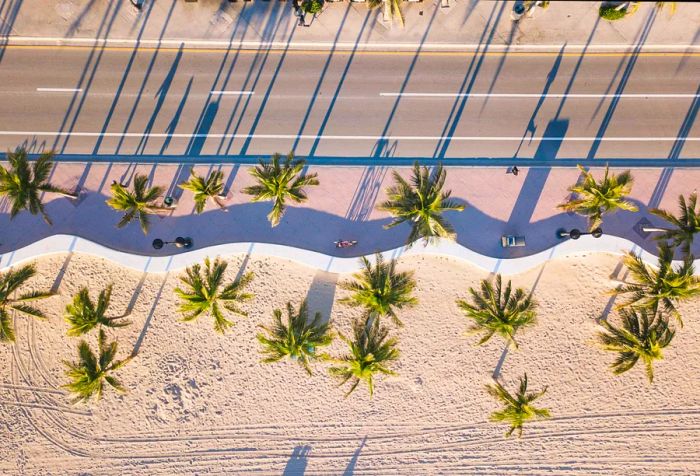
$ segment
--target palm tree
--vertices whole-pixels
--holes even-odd
[[[659,256],[658,269],[646,265],[640,257],[629,251],[622,261],[631,273],[632,282],[625,282],[609,293],[616,295],[629,295],[629,300],[617,306],[618,309],[629,307],[640,309],[644,308],[657,311],[661,305],[663,310],[677,318],[679,325],[684,326],[680,313],[675,306],[680,302],[700,295],[700,278],[694,275],[693,256],[688,254],[681,265],[675,270],[672,264],[673,251],[668,245],[661,243],[659,247]]]
[[[655,319],[655,311],[646,309],[623,309],[619,312],[622,319],[622,327],[617,327],[604,320],[599,321],[605,332],[598,332],[598,339],[604,350],[615,352],[619,354],[616,360],[610,366],[616,376],[631,369],[637,362],[641,358],[645,365],[649,382],[653,383],[653,361],[663,359],[662,349],[668,346],[676,333],[669,326],[668,319],[660,313]]]
[[[118,346],[116,341],[107,344],[104,330],[100,329],[98,337],[98,355],[94,354],[87,342],[82,339],[78,346],[78,362],[63,361],[67,368],[66,375],[72,381],[64,386],[73,396],[71,403],[86,402],[93,397],[99,400],[102,396],[105,386],[105,382],[120,393],[126,393],[125,389],[119,380],[111,374],[127,364],[134,356],[130,356],[123,360],[115,361]]]
[[[273,154],[270,163],[266,163],[261,160],[260,165],[250,170],[251,175],[257,180],[258,184],[244,188],[242,192],[253,196],[252,201],[273,201],[273,207],[267,217],[273,227],[277,226],[285,212],[285,201],[288,199],[296,203],[302,203],[308,199],[303,187],[318,185],[317,174],[300,175],[305,165],[305,160],[294,160],[294,155],[292,151],[287,155],[284,165],[280,163],[280,154]]]
[[[379,319],[366,323],[362,320],[356,320],[353,324],[354,340],[350,340],[343,335],[339,334],[342,340],[346,342],[350,349],[350,354],[334,361],[337,364],[329,369],[329,373],[340,380],[339,387],[349,381],[353,382],[345,397],[349,396],[363,380],[368,386],[370,397],[374,394],[374,376],[379,373],[389,375],[397,375],[386,366],[392,362],[398,360],[399,351],[396,347],[398,342],[396,338],[388,338],[388,329],[380,325]]]
[[[426,244],[435,243],[441,238],[455,239],[456,235],[452,226],[443,218],[442,213],[451,210],[463,211],[464,207],[449,199],[452,191],[442,191],[447,173],[439,163],[432,177],[427,167],[422,167],[416,162],[413,168],[413,174],[410,184],[394,170],[393,174],[396,184],[387,190],[388,200],[378,206],[379,210],[386,211],[394,215],[394,220],[384,228],[390,228],[409,221],[412,228],[406,243],[410,246],[414,241],[422,238]]]
[[[125,213],[117,225],[118,228],[122,228],[135,219],[138,219],[142,230],[144,234],[148,233],[150,222],[149,215],[166,210],[166,207],[156,205],[156,200],[163,194],[164,190],[161,186],[147,187],[148,177],[145,175],[136,175],[134,179],[133,191],[129,191],[125,186],[115,181],[111,186],[112,198],[106,201],[109,206],[118,211]]]
[[[458,306],[465,312],[466,316],[474,321],[468,330],[469,333],[485,333],[477,345],[485,344],[495,333],[501,336],[508,342],[513,344],[517,349],[518,345],[513,336],[519,328],[534,325],[536,320],[535,310],[537,306],[536,301],[526,294],[525,289],[519,288],[512,292],[510,280],[503,291],[502,287],[502,279],[499,273],[495,279],[495,288],[489,280],[482,280],[480,292],[473,288],[469,288],[473,303],[463,300],[457,300]]]
[[[10,218],[13,219],[21,210],[28,210],[32,215],[41,214],[45,222],[51,226],[52,221],[44,209],[40,195],[45,192],[58,194],[75,199],[77,196],[47,182],[53,166],[53,152],[42,153],[37,160],[30,166],[26,149],[21,148],[13,152],[8,152],[6,156],[10,166],[8,170],[0,165],[0,196],[7,196],[10,202]]]
[[[659,10],[662,10],[667,4],[669,7],[669,16],[671,16],[675,13],[676,9],[676,3],[678,2],[672,1],[671,2],[665,1],[657,1],[656,0],[655,5]]]
[[[307,301],[303,300],[297,313],[290,302],[287,303],[287,324],[282,323],[282,311],[276,308],[273,312],[273,323],[272,327],[260,326],[267,334],[258,333],[257,338],[263,347],[263,352],[266,356],[262,362],[269,363],[276,362],[286,357],[296,361],[311,375],[312,374],[310,363],[317,360],[328,360],[328,354],[318,354],[315,350],[319,347],[329,346],[333,338],[330,332],[328,323],[321,323],[322,317],[320,312],[315,313],[313,321],[309,322]]]
[[[96,327],[102,326],[114,328],[123,327],[129,325],[130,321],[120,321],[125,316],[113,317],[107,317],[105,314],[109,306],[112,292],[112,286],[111,284],[99,293],[96,305],[90,298],[88,287],[83,287],[73,298],[73,302],[66,306],[65,320],[69,323],[70,327],[67,333],[70,336],[79,336],[88,332]]]
[[[186,286],[185,290],[178,287],[174,291],[182,301],[178,309],[183,315],[183,321],[192,321],[203,315],[208,314],[212,315],[214,319],[214,329],[218,332],[224,334],[225,330],[233,326],[233,322],[227,320],[223,313],[222,309],[247,317],[247,313],[238,307],[238,303],[252,299],[253,295],[242,290],[253,280],[253,273],[249,272],[225,286],[223,276],[229,264],[217,258],[212,265],[208,257],[204,262],[204,269],[198,264],[186,268],[186,276],[181,276],[180,280]]]
[[[657,240],[670,240],[674,247],[680,246],[682,251],[686,254],[689,254],[693,243],[694,235],[700,231],[700,209],[696,211],[697,201],[697,193],[693,192],[689,197],[687,203],[682,195],[679,196],[680,217],[677,217],[667,211],[656,208],[648,210],[653,214],[665,220],[675,227],[674,229],[667,229],[657,236]]]
[[[340,285],[342,289],[352,291],[352,295],[339,301],[353,307],[363,307],[369,315],[375,315],[381,317],[390,316],[397,325],[403,325],[397,315],[396,310],[414,306],[419,301],[412,294],[416,284],[413,278],[413,272],[396,272],[396,259],[385,262],[381,253],[376,253],[374,267],[366,257],[360,258],[364,270],[353,274],[354,281],[344,282]]]
[[[222,171],[212,171],[206,179],[197,175],[193,168],[191,171],[189,180],[178,185],[182,189],[194,192],[195,212],[198,214],[202,213],[208,199],[210,199],[223,210],[226,211],[226,207],[221,200],[220,196],[224,188],[223,177],[224,175]]]
[[[620,209],[633,212],[639,211],[636,206],[624,198],[630,193],[633,179],[629,170],[618,175],[610,174],[607,165],[602,181],[597,182],[591,173],[585,170],[582,165],[577,165],[583,176],[583,181],[567,189],[572,193],[572,197],[566,202],[557,207],[566,211],[571,211],[587,217],[589,221],[589,229],[593,230],[601,225],[603,215],[607,213],[613,213]]]
[[[531,403],[546,393],[547,387],[545,386],[540,392],[527,392],[528,381],[526,373],[520,380],[520,386],[515,396],[511,395],[501,384],[496,381],[494,385],[486,385],[486,388],[489,393],[505,406],[502,410],[493,412],[489,419],[494,422],[504,422],[509,424],[510,428],[505,434],[506,437],[510,437],[516,429],[518,432],[518,437],[522,437],[522,428],[524,423],[530,420],[541,418],[550,418],[550,412],[546,409],[534,407]]]
[[[50,297],[55,294],[49,291],[30,291],[17,296],[18,290],[30,279],[36,275],[36,267],[32,264],[21,267],[16,270],[10,270],[0,275],[0,342],[15,342],[15,336],[12,317],[8,311],[13,311],[24,315],[43,319],[46,318],[45,314],[40,310],[29,305],[29,302]]]
[[[400,0],[368,0],[368,8],[373,9],[378,7],[382,7],[384,18],[388,20],[388,18],[397,20],[402,28],[405,26],[405,19],[403,13],[401,9],[401,4]]]

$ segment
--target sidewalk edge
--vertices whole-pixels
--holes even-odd
[[[410,43],[406,42],[382,43],[326,42],[235,41],[183,39],[141,39],[143,40],[112,38],[103,39],[85,38],[0,36],[0,48],[10,46],[77,47],[137,48],[225,50],[264,50],[343,51],[410,52],[414,51],[466,53],[482,52],[503,53],[580,53],[584,52],[591,53],[682,53],[690,54],[700,53],[700,45],[658,44],[544,44],[522,45],[441,43]]]

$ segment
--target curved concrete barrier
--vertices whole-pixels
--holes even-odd
[[[167,256],[152,257],[121,252],[73,235],[53,235],[17,250],[0,255],[0,270],[52,254],[69,252],[82,253],[103,258],[136,270],[152,273],[161,273],[178,270],[202,261],[206,257],[224,256],[238,254],[254,254],[291,260],[316,269],[334,273],[346,273],[360,270],[359,258],[340,258],[288,246],[262,243],[234,243],[218,245]],[[598,252],[620,254],[630,250],[640,255],[646,263],[657,264],[657,257],[643,250],[637,245],[623,238],[607,235],[597,239],[585,234],[578,240],[566,240],[549,249],[533,255],[517,258],[501,259],[484,256],[456,243],[445,241],[438,245],[425,247],[419,244],[409,248],[402,247],[384,251],[383,256],[388,259],[421,254],[444,256],[459,259],[490,272],[509,274],[521,273],[554,258]]]

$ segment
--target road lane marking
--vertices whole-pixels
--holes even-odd
[[[212,90],[209,94],[216,95],[255,95],[254,91],[237,91],[217,90]]]
[[[210,138],[219,139],[223,138],[244,139],[289,140],[342,140],[403,141],[439,141],[443,140],[458,141],[521,141],[523,136],[404,136],[382,135],[309,135],[287,134],[269,134],[199,133],[148,133],[126,132],[70,132],[48,131],[0,131],[0,136],[41,136],[64,137],[70,136],[79,137],[158,138],[168,138],[173,139]],[[532,141],[547,141],[583,142],[594,141],[617,142],[651,142],[700,141],[700,137],[677,137],[673,136],[661,137],[559,137],[533,137]]]
[[[414,97],[437,98],[456,98],[460,97],[477,98],[585,98],[583,99],[593,98],[597,99],[604,98],[638,98],[661,99],[699,98],[700,94],[633,94],[629,93],[613,94],[583,94],[573,93],[565,94],[549,93],[545,94],[531,93],[413,93],[391,92],[379,92],[380,97]]]
[[[39,92],[82,92],[82,88],[37,88],[36,90]]]

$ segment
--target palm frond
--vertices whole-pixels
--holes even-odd
[[[588,218],[590,231],[601,225],[603,216],[621,210],[636,212],[639,208],[625,198],[630,194],[633,181],[630,171],[626,171],[616,175],[610,174],[607,165],[603,178],[600,182],[596,181],[592,174],[582,166],[578,164],[583,180],[568,188],[572,195],[570,199],[557,207],[563,210],[573,212]]]
[[[620,309],[619,313],[622,320],[622,326],[616,326],[607,321],[599,321],[603,329],[596,337],[602,349],[612,352],[617,353],[616,359],[610,366],[615,375],[619,375],[633,368],[637,362],[641,359],[645,366],[647,377],[651,384],[653,380],[653,361],[663,359],[662,349],[669,345],[675,334],[674,330],[669,327],[668,319],[660,312],[644,308],[638,308]]]
[[[489,416],[491,421],[499,423],[506,423],[511,426],[505,434],[506,437],[510,437],[517,429],[518,437],[522,436],[523,426],[527,421],[544,418],[549,418],[550,414],[549,410],[535,407],[532,403],[546,393],[547,388],[546,386],[538,392],[527,392],[528,382],[526,373],[520,380],[519,387],[515,395],[510,394],[507,389],[497,382],[492,385],[486,385],[486,391],[497,400],[505,407],[501,410],[495,411]]]
[[[388,338],[388,329],[380,325],[379,320],[375,319],[368,323],[363,320],[356,320],[353,325],[354,340],[349,340],[341,334],[340,336],[348,345],[350,353],[334,361],[335,365],[329,369],[330,375],[338,379],[341,385],[351,381],[351,386],[345,396],[349,396],[361,382],[366,382],[371,399],[374,392],[374,378],[376,374],[395,375],[395,373],[387,366],[399,358],[399,352],[396,346],[398,342],[395,338]]]
[[[454,230],[441,214],[447,211],[462,211],[465,207],[449,199],[451,191],[442,191],[446,177],[446,173],[441,164],[437,166],[435,171],[432,175],[427,167],[422,167],[416,162],[413,168],[413,173],[410,184],[395,171],[393,173],[395,184],[387,190],[387,200],[377,206],[378,210],[389,212],[395,218],[384,228],[391,228],[406,222],[411,223],[411,230],[407,242],[408,246],[422,238],[425,244],[437,243],[441,238],[455,240]]]
[[[211,315],[214,319],[214,327],[216,331],[223,334],[228,329],[233,326],[233,322],[227,319],[223,311],[224,310],[245,316],[247,314],[238,308],[236,304],[252,299],[253,295],[244,291],[253,279],[253,273],[247,273],[241,277],[227,284],[224,283],[224,274],[227,268],[227,263],[217,258],[212,262],[206,257],[203,267],[198,264],[186,268],[185,275],[179,278],[183,286],[175,288],[174,292],[180,299],[178,310],[183,317],[182,321],[192,321],[203,315]]]
[[[507,342],[512,343],[517,349],[518,345],[514,338],[514,334],[518,329],[534,325],[536,321],[536,312],[537,302],[520,287],[513,292],[510,280],[503,290],[501,274],[497,274],[495,280],[495,288],[489,280],[482,280],[480,292],[470,287],[471,301],[463,300],[458,300],[457,304],[473,322],[467,332],[472,333],[482,333],[483,335],[477,345],[481,345],[487,342],[493,335],[498,334]]]
[[[322,313],[315,313],[313,320],[309,322],[307,301],[303,301],[296,312],[291,303],[287,302],[287,323],[282,323],[282,311],[278,309],[273,311],[273,324],[269,326],[260,326],[264,332],[258,333],[256,337],[263,347],[262,352],[264,356],[263,362],[269,363],[278,361],[284,358],[288,358],[299,363],[310,376],[312,372],[310,364],[319,360],[326,360],[328,355],[319,353],[317,349],[331,344],[333,337],[328,323],[322,323]]]
[[[390,316],[398,326],[403,325],[395,312],[404,308],[416,306],[418,299],[412,295],[416,285],[412,272],[397,272],[396,267],[396,260],[384,261],[382,253],[376,253],[374,266],[364,257],[359,258],[363,267],[362,271],[353,274],[353,281],[344,282],[339,285],[342,288],[353,292],[349,297],[341,299],[341,303],[354,307],[363,307],[367,313],[373,313],[380,317]]]
[[[262,201],[273,201],[272,209],[267,217],[273,228],[279,224],[286,210],[286,199],[299,203],[306,201],[307,197],[304,187],[319,185],[317,174],[301,174],[305,164],[304,160],[295,160],[293,152],[289,152],[283,165],[280,161],[281,157],[278,153],[273,155],[268,163],[261,160],[258,166],[250,170],[251,176],[256,179],[257,184],[244,188],[242,192],[252,196],[251,200],[255,202]]]

